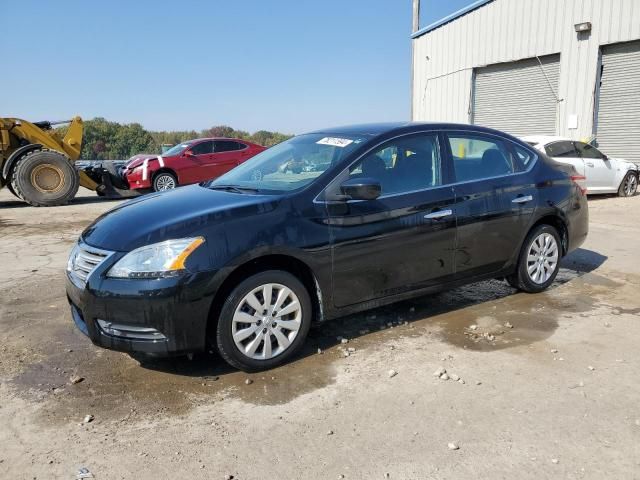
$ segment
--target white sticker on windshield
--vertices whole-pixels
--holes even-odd
[[[343,148],[354,142],[353,140],[341,138],[333,137],[325,137],[315,143],[320,144],[334,146]]]

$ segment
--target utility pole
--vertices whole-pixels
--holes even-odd
[[[411,84],[410,101],[411,103],[410,108],[411,116],[410,120],[414,121],[414,86],[415,64],[414,39],[412,37],[411,42],[412,46],[411,51]],[[412,29],[412,34],[419,30],[420,10],[420,0],[413,0]]]

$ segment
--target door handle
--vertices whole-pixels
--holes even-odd
[[[519,196],[512,200],[512,204],[513,203],[519,204],[526,203],[533,200],[533,199],[532,195],[528,195],[524,196]]]
[[[586,165],[590,167],[594,167],[594,163],[590,162],[586,162]]]
[[[440,219],[449,216],[453,214],[453,211],[450,209],[446,209],[444,210],[440,210],[434,211],[424,216],[425,219]]]

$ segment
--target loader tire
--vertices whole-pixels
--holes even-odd
[[[20,198],[16,192],[14,190],[11,184],[11,181],[8,181],[6,185],[7,189],[15,196],[19,198]]]
[[[53,206],[64,205],[74,198],[79,188],[79,175],[75,168],[68,158],[59,152],[48,150],[35,150],[27,153],[19,159],[12,173],[11,180],[11,185],[16,195],[32,206]]]

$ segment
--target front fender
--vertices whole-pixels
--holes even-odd
[[[29,152],[34,150],[38,150],[43,148],[41,144],[29,144],[19,148],[12,153],[5,162],[2,169],[2,178],[4,183],[8,183],[10,179],[12,171],[18,159],[23,155]]]

